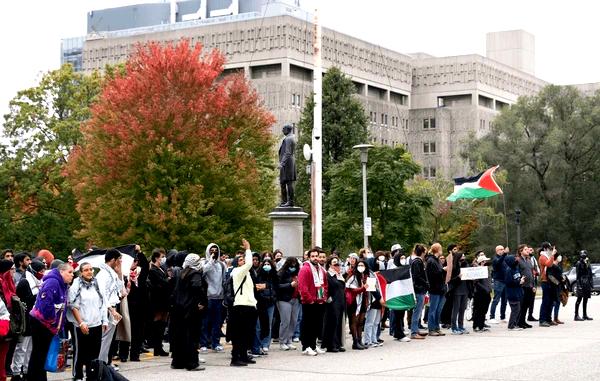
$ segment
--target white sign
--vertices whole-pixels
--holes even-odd
[[[366,287],[367,285],[366,291],[370,291],[371,292],[376,291],[376,283],[377,279],[373,277],[368,277],[366,280]]]
[[[367,236],[371,236],[372,234],[372,226],[371,219],[370,217],[366,217],[364,221],[364,234]]]
[[[486,266],[479,266],[477,267],[469,267],[461,268],[460,275],[461,273],[461,280],[470,280],[483,279],[488,278],[488,267]]]

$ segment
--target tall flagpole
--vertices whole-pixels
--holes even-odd
[[[322,246],[322,72],[321,49],[321,26],[317,10],[315,8],[313,41],[314,51],[314,68],[313,72],[314,88],[314,104],[312,140],[311,191],[311,198],[312,246]]]

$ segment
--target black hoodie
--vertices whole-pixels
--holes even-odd
[[[419,257],[415,257],[410,264],[411,268],[411,272],[413,283],[415,293],[421,294],[426,293],[429,289],[429,284],[425,267],[423,260]]]
[[[445,283],[445,272],[442,265],[439,260],[436,256],[432,254],[428,254],[426,258],[426,270],[427,276],[429,283],[429,293],[435,295],[444,295],[447,291]]]

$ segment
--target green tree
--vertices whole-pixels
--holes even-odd
[[[600,194],[600,93],[590,97],[584,96],[573,87],[547,86],[536,96],[520,98],[516,104],[505,110],[496,118],[494,126],[489,135],[473,143],[467,155],[473,163],[480,161],[487,165],[500,164],[507,174],[507,182],[504,188],[508,211],[517,207],[522,210],[522,241],[535,245],[547,239],[564,252],[572,252],[584,248],[594,252],[600,251],[600,244],[597,238],[600,232],[600,218],[596,212],[596,200]]]
[[[140,47],[126,65],[126,73],[107,82],[88,122],[83,129],[83,141],[72,154],[67,167],[67,175],[74,189],[83,224],[80,234],[100,245],[139,241],[147,247],[160,246],[199,250],[210,241],[219,242],[225,250],[236,250],[241,236],[249,239],[255,247],[269,247],[271,240],[271,225],[266,215],[274,203],[274,161],[270,128],[274,121],[272,115],[259,105],[258,96],[242,75],[222,77],[224,57],[216,51],[203,56],[200,44],[191,49],[186,40],[174,45],[163,46],[154,42]]]
[[[90,106],[96,98],[101,86],[101,76],[94,74],[89,76],[74,72],[70,64],[44,74],[37,86],[20,91],[10,102],[8,114],[4,116],[4,140],[0,152],[0,181],[2,205],[0,223],[0,240],[6,246],[28,250],[47,248],[64,257],[73,247],[81,247],[84,242],[74,237],[74,232],[80,229],[80,221],[71,187],[60,173],[67,161],[71,147],[81,140],[80,124],[90,117]]]
[[[386,146],[370,149],[367,167],[368,213],[372,220],[372,236],[369,241],[373,249],[389,249],[393,243],[400,242],[404,247],[422,241],[423,235],[420,227],[424,215],[431,204],[430,196],[414,193],[404,185],[420,172],[420,168],[403,148],[393,148]],[[325,200],[324,239],[324,247],[334,247],[346,252],[363,246],[362,201],[362,174],[358,151],[354,152],[345,160],[330,167],[327,174],[332,180],[331,189]]]

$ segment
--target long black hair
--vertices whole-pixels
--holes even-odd
[[[286,258],[284,263],[282,267],[279,272],[281,274],[285,274],[291,266],[292,267],[296,267],[295,271],[291,274],[296,275],[299,270],[299,261],[294,257],[290,257]]]

